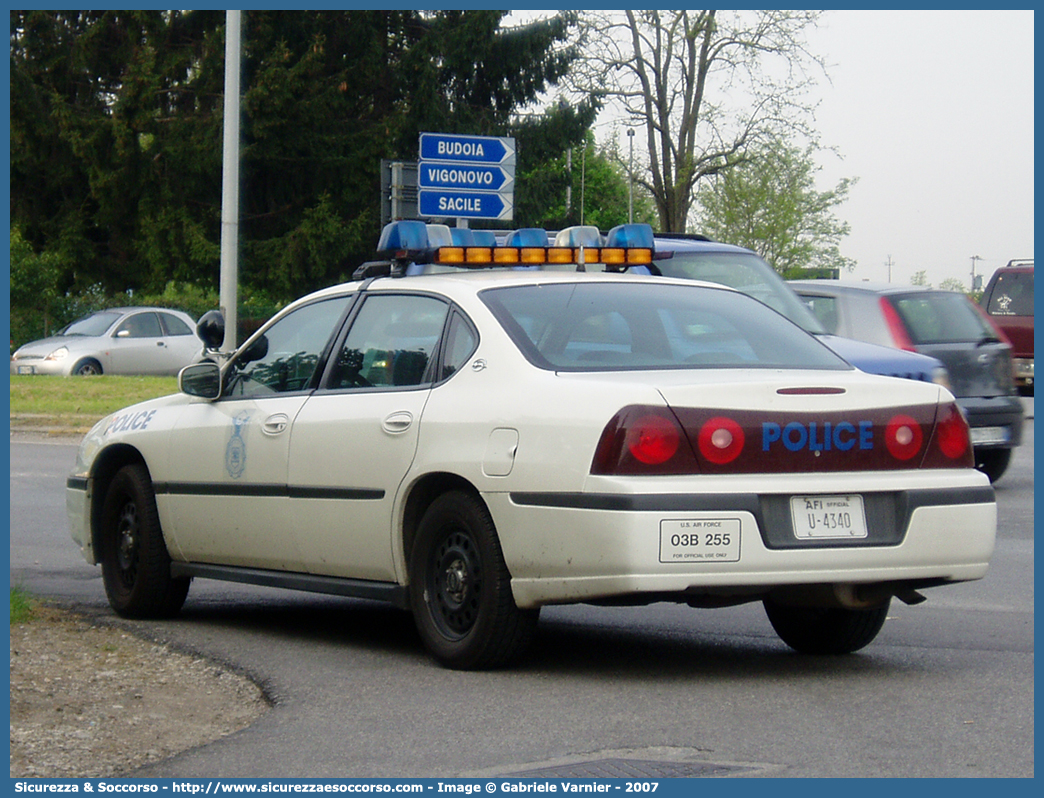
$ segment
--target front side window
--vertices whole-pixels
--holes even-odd
[[[739,292],[716,288],[645,283],[589,283],[517,286],[485,290],[480,296],[525,356],[537,367],[562,371],[639,370],[687,368],[770,368],[847,369],[851,367],[811,336],[785,318]]]
[[[158,316],[151,312],[134,314],[124,320],[119,326],[114,334],[118,337],[145,338],[161,337],[162,333]]]
[[[341,296],[316,302],[300,307],[278,320],[252,341],[241,348],[227,370],[224,395],[234,397],[257,397],[309,389],[312,385],[322,353],[334,333],[352,297]]]
[[[366,297],[333,364],[326,387],[330,389],[415,386],[433,381],[432,360],[442,334],[448,310],[447,303],[432,297],[388,294],[377,294]]]

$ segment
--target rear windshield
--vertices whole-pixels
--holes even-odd
[[[991,315],[1002,316],[1034,316],[1034,277],[1033,272],[1000,272],[994,285],[986,311]]]
[[[889,300],[901,317],[914,344],[975,343],[996,339],[996,332],[965,295],[957,292],[936,292],[893,297]]]
[[[644,370],[680,368],[787,368],[844,370],[851,367],[821,343],[777,313],[739,293],[722,289],[649,283],[606,283],[594,282],[503,287],[483,291],[481,297],[522,352],[538,368],[565,371]]]

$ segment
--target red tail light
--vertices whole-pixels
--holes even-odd
[[[923,434],[920,424],[908,415],[900,414],[891,418],[885,429],[885,445],[892,456],[899,460],[905,461],[910,460],[922,452]]]
[[[668,461],[677,453],[682,436],[682,431],[674,421],[659,415],[647,415],[639,418],[626,431],[625,444],[630,454],[641,463],[648,465],[660,465]]]
[[[707,421],[700,429],[698,436],[698,447],[701,455],[707,460],[718,465],[723,465],[731,462],[739,456],[743,449],[745,441],[745,435],[741,426],[735,421],[728,417],[718,416]]]
[[[594,456],[591,468],[591,474],[652,475],[693,474],[699,471],[696,460],[683,429],[669,408],[632,406],[623,409],[612,418],[603,431]]]
[[[916,351],[912,341],[908,333],[904,324],[897,311],[891,303],[886,297],[880,297],[879,303],[890,334],[891,334],[895,347],[911,351]]]
[[[973,466],[974,461],[970,439],[970,430],[966,420],[955,402],[945,406],[940,407],[935,428],[934,446],[943,457],[930,464],[944,467]],[[932,459],[930,451],[928,459]]]

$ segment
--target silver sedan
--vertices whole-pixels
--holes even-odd
[[[23,345],[11,355],[10,374],[89,375],[106,374],[175,375],[202,352],[202,343],[195,331],[195,321],[184,312],[162,308],[138,307],[125,307],[98,311],[81,318],[59,331],[56,335]]]

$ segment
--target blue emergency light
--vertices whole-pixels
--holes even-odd
[[[654,246],[653,232],[648,224],[626,224],[615,227],[604,237],[595,226],[574,226],[558,231],[552,245],[548,232],[541,228],[523,228],[508,233],[500,245],[493,231],[479,231],[411,220],[401,220],[385,225],[377,249],[388,261],[362,265],[357,272],[357,278],[386,274],[398,276],[425,273],[429,266],[439,271],[452,266],[464,268],[574,268],[581,271],[600,263],[606,271],[621,271],[631,268],[643,269],[652,262]]]
[[[468,228],[450,228],[452,243],[455,246],[475,246],[476,244],[474,232]]]
[[[405,250],[420,250],[429,248],[427,226],[424,222],[411,220],[402,220],[385,225],[382,231],[377,248],[378,252],[389,252]]]
[[[547,232],[541,228],[523,228],[510,232],[504,241],[503,246],[508,247],[547,247],[549,241]]]
[[[655,241],[651,225],[640,223],[627,223],[612,228],[606,235],[605,247],[620,247],[629,249],[636,248],[642,248],[655,249]]]

